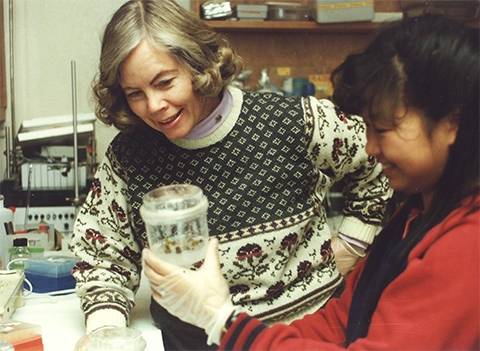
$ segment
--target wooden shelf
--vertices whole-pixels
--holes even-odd
[[[297,32],[337,33],[370,33],[379,27],[380,23],[366,22],[334,23],[335,24],[320,24],[314,21],[251,21],[211,20],[207,20],[206,23],[212,27],[223,32],[255,32],[259,33],[264,32],[288,33]]]
[[[217,20],[206,20],[205,22],[212,27],[222,32],[241,32],[246,33],[250,32],[261,33],[273,32],[278,33],[297,33],[301,32],[308,33],[342,33],[359,34],[372,33],[382,24],[378,22],[355,22],[343,23],[321,24],[314,21],[247,21]],[[468,24],[473,28],[480,28],[478,20]]]

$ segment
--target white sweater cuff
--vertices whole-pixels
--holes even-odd
[[[121,312],[111,309],[103,309],[95,312],[89,315],[86,321],[86,335],[101,327],[107,326],[122,327],[127,327],[127,322],[124,316]]]
[[[366,224],[354,217],[345,217],[342,222],[338,231],[338,232],[348,236],[355,239],[359,240],[368,244],[372,244],[375,238],[376,234],[378,230],[378,226]]]

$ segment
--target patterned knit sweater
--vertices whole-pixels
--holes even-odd
[[[219,253],[223,272],[230,286],[232,302],[243,306],[251,315],[267,323],[292,321],[323,306],[342,280],[337,270],[330,245],[331,236],[322,202],[329,188],[338,180],[344,180],[346,203],[340,232],[371,244],[382,217],[386,202],[391,194],[379,164],[365,154],[365,128],[359,117],[342,114],[330,101],[299,97],[287,98],[272,94],[246,93],[234,88],[229,88],[234,100],[234,107],[220,127],[207,137],[196,140],[169,140],[161,133],[152,129],[138,130],[130,134],[120,133],[112,142],[103,161],[99,167],[91,189],[76,221],[71,249],[82,260],[73,269],[87,322],[87,331],[103,325],[126,325],[134,302],[134,295],[139,286],[141,267],[141,250],[148,245],[144,224],[139,213],[143,195],[156,187],[176,183],[192,183],[202,188],[209,201],[208,219],[210,235],[220,238]]]

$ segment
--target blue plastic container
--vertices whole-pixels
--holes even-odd
[[[33,287],[33,292],[40,293],[51,292],[75,288],[76,281],[71,273],[74,265],[78,262],[77,258],[61,256],[51,256],[33,259],[26,262],[25,273],[26,279],[29,280]]]

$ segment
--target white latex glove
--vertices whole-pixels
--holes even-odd
[[[221,273],[217,249],[219,240],[213,238],[209,243],[204,263],[198,271],[193,271],[167,262],[159,258],[149,249],[144,249],[143,256],[145,273],[149,280],[154,300],[171,313],[183,321],[204,329],[208,336],[207,344],[211,345],[220,343],[223,328],[227,320],[233,312],[240,310],[231,303],[228,284]]]
[[[365,256],[365,249],[362,248],[344,241],[344,240],[337,236],[332,238],[331,245],[333,251],[335,255],[335,259],[337,267],[340,273],[344,276],[348,275],[355,267],[359,259],[360,258]]]

